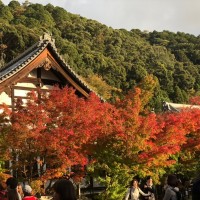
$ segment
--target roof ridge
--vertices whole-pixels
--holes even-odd
[[[45,44],[47,45],[48,43],[52,43],[51,44],[53,47],[54,48],[57,50],[56,46],[55,45],[55,39],[53,39],[51,35],[47,33],[45,33],[41,36],[40,37],[40,41],[34,44],[16,57],[7,63],[0,69],[0,71],[2,71],[9,67],[11,65],[19,60],[21,60],[19,59],[28,53],[32,51],[32,49],[34,49],[36,47],[40,47]]]
[[[32,51],[32,49],[34,49],[38,44],[38,42],[36,43],[27,49],[22,53],[20,54],[16,57],[7,63],[6,63],[4,67],[2,67],[0,71],[3,71],[4,70],[14,63],[21,59],[23,56]]]

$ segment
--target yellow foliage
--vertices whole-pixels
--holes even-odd
[[[44,192],[42,187],[41,187],[43,184],[44,183],[40,180],[35,180],[30,183],[32,184],[30,184],[34,192],[34,194],[38,192],[41,193],[43,193]]]
[[[113,90],[114,91],[122,92],[121,91],[121,90],[111,86],[106,83],[103,79],[103,78],[95,74],[91,75],[89,75],[85,80],[92,90],[103,98],[103,99],[108,100],[111,98]]]

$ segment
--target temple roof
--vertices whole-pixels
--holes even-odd
[[[180,104],[167,102],[163,102],[163,110],[166,111],[179,112],[184,109],[200,109],[200,105],[196,105],[184,104]]]
[[[46,34],[45,34],[40,38],[39,42],[38,42],[29,48],[24,52],[14,59],[8,63],[2,68],[0,70],[0,93],[2,90],[1,86],[3,85],[5,87],[6,83],[7,85],[9,84],[5,82],[7,81],[8,83],[8,79],[10,79],[25,68],[32,62],[46,49],[51,52],[51,53],[56,61],[62,68],[70,77],[71,79],[75,80],[76,83],[88,93],[93,92],[90,88],[73,70],[64,60],[58,52],[56,47],[55,45],[55,41],[50,35]]]

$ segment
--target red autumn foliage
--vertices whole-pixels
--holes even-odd
[[[29,100],[25,107],[19,99],[16,105],[16,109],[11,116],[12,127],[6,122],[5,116],[10,115],[2,112],[0,117],[2,126],[0,130],[4,133],[3,144],[1,141],[1,149],[10,148],[5,153],[8,159],[16,160],[17,155],[20,159],[13,163],[13,168],[18,169],[18,175],[27,178],[32,178],[36,176],[34,169],[36,164],[40,164],[40,172],[43,179],[59,177],[67,173],[73,173],[78,179],[84,175],[83,171],[84,167],[88,162],[88,155],[90,155],[93,163],[97,162],[106,164],[106,166],[112,166],[115,161],[128,166],[130,172],[146,175],[151,173],[156,172],[158,176],[163,173],[163,169],[176,162],[172,157],[181,151],[200,151],[200,139],[199,135],[200,125],[199,119],[200,115],[200,109],[185,109],[179,113],[168,113],[156,114],[145,110],[144,108],[148,98],[142,90],[137,88],[130,92],[124,99],[120,100],[114,105],[101,101],[95,94],[91,94],[88,99],[78,97],[73,88],[66,88],[60,89],[56,87],[54,89],[45,94],[39,91],[40,96],[33,92],[29,94]],[[75,172],[68,170],[72,166],[78,166],[73,168],[80,172],[77,177]],[[46,170],[43,169],[46,165]]]
[[[75,94],[75,90],[68,88],[60,89],[56,87],[48,93],[37,95],[33,92],[29,94],[29,100],[25,107],[19,99],[16,105],[16,110],[12,114],[12,123],[11,130],[6,135],[7,145],[11,150],[9,159],[15,160],[16,154],[21,158],[18,161],[13,163],[13,168],[18,169],[18,175],[23,177],[30,178],[34,177],[38,171],[34,171],[34,167],[36,163],[40,165],[40,172],[44,178],[51,178],[60,176],[63,174],[68,173],[67,169],[72,166],[77,165],[83,166],[87,164],[88,160],[88,156],[91,152],[98,138],[106,139],[108,133],[116,131],[110,129],[117,129],[112,127],[119,126],[117,122],[113,120],[115,110],[113,106],[107,103],[103,103],[96,95],[92,94],[88,99],[80,98]],[[45,174],[43,169],[46,165],[47,168]]]

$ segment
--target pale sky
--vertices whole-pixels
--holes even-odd
[[[175,33],[178,31],[196,35],[196,36],[200,35],[200,0],[30,0],[31,3],[39,3],[45,5],[49,3],[53,5],[62,7],[69,12],[74,14],[78,14],[89,19],[94,19],[101,23],[116,29],[123,28],[128,30],[135,29],[145,30],[150,31],[154,30],[159,31],[167,30]],[[7,5],[11,0],[2,0],[3,3]],[[19,0],[20,4],[26,0]]]

